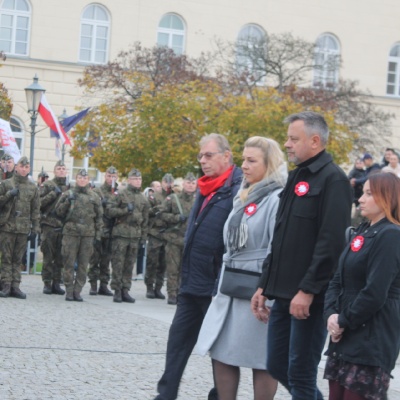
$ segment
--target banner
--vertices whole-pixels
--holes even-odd
[[[11,129],[10,123],[0,118],[0,145],[4,152],[8,154],[14,158],[16,164],[21,157],[20,149],[19,149]]]

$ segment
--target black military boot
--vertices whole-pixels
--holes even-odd
[[[155,293],[154,289],[152,285],[147,285],[146,298],[153,299],[156,297],[155,294]]]
[[[109,296],[113,296],[113,292],[108,289],[107,284],[101,283],[99,288],[98,293],[100,295]]]
[[[163,299],[164,300],[166,298],[164,294],[161,291],[161,287],[159,288],[156,287],[154,292],[155,296],[155,298],[159,299]]]
[[[122,289],[122,301],[125,302],[131,303],[135,303],[135,299],[129,295],[129,290],[127,289]]]
[[[79,302],[83,302],[83,298],[80,296],[80,292],[76,291],[74,291],[73,294],[74,300]]]
[[[68,301],[74,301],[74,296],[72,292],[67,292],[66,295],[65,300]]]
[[[60,283],[58,282],[53,281],[52,288],[52,293],[55,294],[59,295],[63,295],[65,294],[65,290],[64,290],[60,287]]]
[[[170,305],[175,305],[177,304],[177,300],[176,296],[172,295],[170,295],[169,294],[167,303]]]
[[[90,290],[89,294],[92,295],[97,295],[97,281],[95,282],[90,282],[91,287]]]
[[[52,287],[50,282],[44,282],[43,294],[51,295],[52,293]]]
[[[122,296],[121,291],[120,289],[116,289],[114,293],[113,301],[119,303],[123,302],[122,301]]]
[[[5,298],[10,296],[11,286],[11,285],[7,283],[3,283],[2,287],[2,291],[0,291],[0,297]]]
[[[12,297],[20,299],[26,299],[26,294],[21,291],[18,287],[11,287],[10,296],[11,297]]]

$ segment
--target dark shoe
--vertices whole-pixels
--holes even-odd
[[[10,284],[4,283],[3,283],[2,287],[3,287],[2,291],[0,293],[0,297],[1,297],[5,298],[10,296],[11,286]]]
[[[155,298],[159,299],[163,299],[164,300],[166,298],[164,294],[162,294],[161,289],[162,288],[156,288],[154,292],[155,294]]]
[[[50,282],[46,282],[44,283],[43,294],[51,295],[52,293],[52,287]]]
[[[53,282],[52,287],[52,293],[55,294],[60,295],[64,295],[66,291],[61,288],[59,283],[57,282]]]
[[[129,290],[127,289],[123,289],[122,292],[122,301],[125,302],[131,303],[135,303],[135,299],[129,295]]]
[[[117,289],[116,289],[114,293],[113,301],[118,303],[122,303],[122,297],[121,290]]]
[[[80,292],[78,292],[74,291],[73,294],[74,300],[79,302],[83,302],[83,298],[80,296]]]
[[[209,393],[208,396],[208,400],[217,400],[219,399],[217,390],[216,388],[212,388]]]
[[[26,294],[22,292],[19,288],[12,287],[10,293],[10,297],[12,297],[20,299],[26,299]]]
[[[172,296],[172,295],[168,297],[168,299],[167,303],[170,305],[175,305],[177,304],[177,300],[176,296]]]
[[[67,293],[65,299],[67,301],[73,301],[75,300],[74,297],[73,293]]]
[[[98,292],[99,295],[109,296],[113,296],[113,292],[108,289],[107,284],[100,284],[100,286]]]
[[[152,285],[148,285],[147,288],[146,294],[146,298],[153,299],[156,297],[155,294],[155,292]]]
[[[90,282],[91,287],[90,290],[89,294],[92,295],[97,295],[97,282]]]

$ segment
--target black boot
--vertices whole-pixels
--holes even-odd
[[[52,293],[55,294],[59,295],[63,295],[65,294],[65,290],[64,290],[60,287],[60,283],[58,282],[53,281],[52,288]]]
[[[129,295],[129,290],[127,289],[122,289],[122,301],[125,302],[131,303],[135,303],[135,299]]]
[[[113,296],[113,293],[108,289],[107,284],[101,283],[99,288],[98,293],[100,295],[109,296]]]
[[[154,289],[152,285],[147,285],[146,298],[153,299],[155,298],[155,293]]]
[[[52,293],[52,287],[50,282],[44,282],[43,294],[51,295]]]
[[[177,304],[177,300],[176,296],[172,295],[170,295],[169,294],[167,303],[170,305],[175,305]]]
[[[10,296],[11,286],[10,284],[4,283],[3,282],[2,288],[3,288],[1,292],[0,293],[0,297],[5,298]]]
[[[154,294],[155,292],[155,298],[159,299],[163,299],[164,300],[166,298],[164,294],[161,292],[161,288],[155,288]]]
[[[90,282],[91,287],[90,290],[89,294],[92,295],[97,295],[97,281],[95,282]]]
[[[74,300],[79,302],[83,302],[83,298],[80,296],[80,292],[76,291],[74,291],[73,294]]]
[[[74,296],[72,292],[67,292],[66,295],[65,300],[68,301],[74,301]]]
[[[116,289],[114,293],[113,301],[118,303],[122,303],[122,296],[121,291],[120,289]]]
[[[26,299],[26,294],[22,292],[19,288],[15,287],[11,287],[10,296],[10,297],[14,297],[20,299]]]

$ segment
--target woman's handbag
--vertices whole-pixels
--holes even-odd
[[[243,299],[250,300],[256,291],[258,287],[260,276],[261,278],[261,273],[235,268],[225,267],[220,288],[220,292],[228,296]]]

